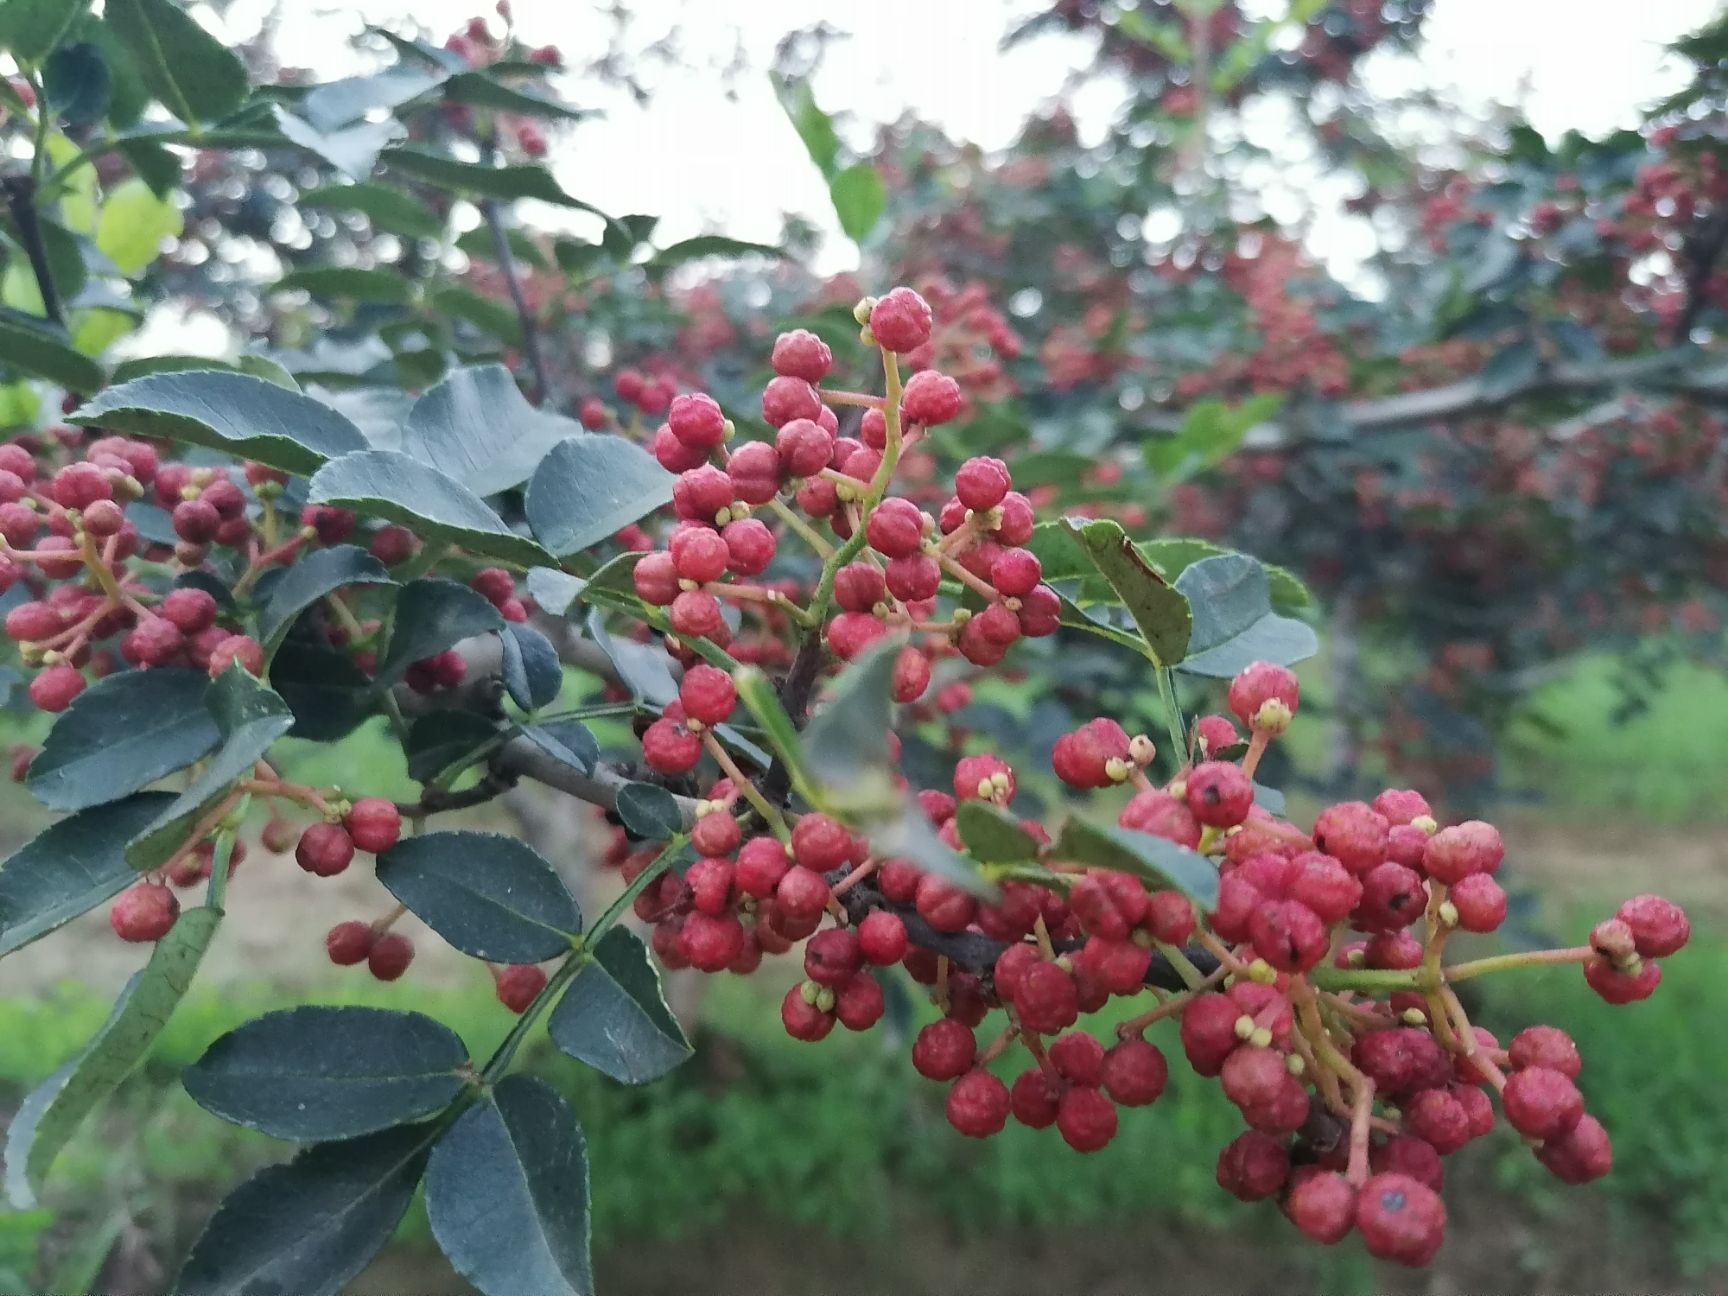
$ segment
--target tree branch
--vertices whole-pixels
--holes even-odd
[[[492,768],[503,776],[528,778],[610,811],[616,809],[618,793],[635,780],[617,766],[601,763],[587,774],[553,757],[530,738],[518,737],[506,743],[492,758]],[[686,830],[695,823],[696,799],[670,793],[678,807]]]
[[[535,390],[531,395],[532,403],[538,405],[548,400],[552,391],[543,354],[536,320],[528,305],[498,205],[495,200],[483,200],[480,205],[485,220],[491,233],[496,256],[519,321],[522,333],[522,349],[534,379]]]
[[[16,174],[0,179],[19,237],[31,266],[43,303],[44,315],[52,322],[63,327],[64,319],[60,301],[56,290],[35,204],[37,186],[34,178],[28,174]]]
[[[1684,254],[1689,262],[1685,278],[1685,299],[1680,315],[1676,318],[1670,342],[1678,347],[1685,343],[1705,303],[1707,286],[1717,262],[1728,249],[1728,211],[1722,211],[1706,221],[1685,244]]]

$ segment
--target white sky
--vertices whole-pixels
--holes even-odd
[[[557,132],[551,161],[568,190],[610,212],[654,212],[666,240],[708,230],[761,241],[775,237],[782,212],[797,212],[831,231],[835,224],[823,188],[776,104],[762,72],[784,33],[825,19],[851,36],[833,48],[814,82],[818,101],[829,111],[853,114],[847,137],[863,145],[872,126],[910,110],[990,149],[1006,146],[1022,117],[1059,93],[1068,74],[1087,59],[1085,40],[1050,37],[1001,54],[997,38],[1032,0],[875,0],[838,6],[806,0],[627,0],[641,45],[677,28],[681,67],[646,71],[655,96],[646,107],[608,96],[605,117]],[[1676,84],[1677,69],[1662,59],[1661,44],[1703,23],[1724,4],[1715,0],[1436,0],[1421,54],[1372,68],[1370,85],[1391,90],[1429,87],[1469,111],[1494,103],[1521,103],[1534,126],[1552,137],[1574,125],[1592,133],[1636,122],[1639,108]],[[291,0],[279,40],[282,56],[328,78],[354,69],[343,42],[364,21],[400,24],[408,15],[441,35],[490,5],[486,0]],[[522,37],[575,51],[603,49],[610,35],[603,5],[591,0],[514,0]],[[1113,101],[1109,86],[1099,86],[1078,105],[1082,122],[1107,120]],[[230,15],[237,34],[254,25],[273,0],[236,0]],[[838,238],[824,258],[844,266],[855,254]],[[751,71],[729,78],[726,69],[741,51]],[[593,103],[581,84],[564,88],[577,104]],[[1279,10],[1278,0],[1250,0],[1250,10]]]

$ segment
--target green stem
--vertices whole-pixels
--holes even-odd
[[[1321,965],[1311,969],[1307,974],[1310,981],[1317,989],[1335,991],[1388,992],[1421,989],[1419,974],[1415,969],[1369,969],[1339,968]]]
[[[1186,762],[1186,751],[1185,726],[1175,689],[1173,671],[1168,666],[1158,665],[1156,672],[1158,687],[1165,714],[1166,729],[1172,744],[1172,760],[1176,769],[1180,769]]]
[[[824,560],[831,558],[835,548],[824,539],[790,506],[777,496],[769,501],[769,505],[782,522],[796,533]]]
[[[1560,949],[1521,952],[1489,957],[1450,966],[1443,970],[1445,983],[1455,983],[1498,971],[1532,967],[1561,965],[1587,962],[1597,957],[1595,950],[1587,945]]]
[[[666,871],[686,843],[687,838],[681,834],[671,839],[661,853],[649,863],[601,915],[583,936],[585,947],[592,948],[642,892]]]
[[[1157,947],[1177,972],[1189,990],[1197,989],[1206,983],[1207,978],[1180,947],[1164,942],[1158,942]]]

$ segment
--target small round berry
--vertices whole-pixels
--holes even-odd
[[[1083,1031],[1072,1031],[1063,1034],[1051,1043],[1049,1050],[1049,1059],[1063,1078],[1075,1084],[1095,1087],[1102,1083],[1105,1052],[1103,1045],[1093,1036]]]
[[[804,965],[806,976],[817,984],[839,989],[861,970],[864,960],[857,931],[845,927],[832,927],[817,933],[806,942]]]
[[[702,755],[702,741],[699,735],[693,733],[680,721],[662,717],[649,725],[642,735],[643,759],[657,773],[672,775],[685,773],[696,766]]]
[[[804,982],[791,986],[782,1000],[781,1009],[782,1024],[791,1037],[806,1042],[818,1042],[832,1031],[835,1019],[833,1014],[817,1007],[811,1000],[804,997]]]
[[[1393,826],[1408,825],[1421,818],[1432,818],[1432,810],[1428,801],[1418,792],[1412,790],[1386,789],[1377,795],[1372,802],[1372,808],[1382,815]]]
[[[1590,1182],[1607,1174],[1612,1166],[1612,1145],[1605,1130],[1597,1119],[1585,1114],[1569,1132],[1557,1138],[1545,1141],[1535,1154],[1538,1160],[1563,1182],[1576,1185]]]
[[[296,861],[304,871],[323,877],[335,876],[347,869],[354,856],[355,842],[341,824],[318,822],[307,826],[302,833],[295,852]]]
[[[1385,860],[1389,829],[1386,819],[1364,802],[1354,801],[1335,804],[1326,808],[1316,817],[1313,838],[1317,848],[1337,859],[1354,875],[1363,876]]]
[[[1466,877],[1450,889],[1447,898],[1456,910],[1459,927],[1466,931],[1480,933],[1493,932],[1504,922],[1507,912],[1507,897],[1502,887],[1488,874],[1473,874]]]
[[[1290,1173],[1289,1154],[1283,1142],[1270,1134],[1251,1130],[1238,1136],[1221,1151],[1215,1175],[1220,1186],[1242,1201],[1259,1201],[1275,1195],[1283,1186]]]
[[[1572,1079],[1562,1072],[1543,1066],[1531,1066],[1514,1072],[1501,1092],[1502,1106],[1508,1121],[1518,1132],[1530,1138],[1542,1140],[1563,1136],[1575,1126],[1584,1113],[1583,1099]]]
[[[885,571],[886,587],[896,598],[906,602],[919,602],[934,598],[939,590],[942,574],[939,561],[934,556],[922,553],[914,553],[903,557],[891,559]]]
[[[415,951],[412,941],[407,937],[397,932],[385,932],[377,937],[369,953],[367,961],[369,970],[377,980],[387,982],[395,981],[403,975],[413,960]]]
[[[174,925],[179,914],[179,902],[168,887],[156,883],[144,882],[126,889],[117,897],[109,911],[109,921],[116,935],[127,942],[153,942],[165,936]]]
[[[906,383],[901,409],[909,421],[929,426],[945,423],[954,419],[964,407],[964,396],[958,383],[951,377],[933,370],[925,370],[913,375]]]
[[[1264,661],[1252,663],[1235,676],[1229,687],[1227,698],[1229,709],[1246,728],[1274,734],[1281,733],[1288,725],[1298,706],[1299,684],[1294,673],[1286,667]]]
[[[1516,1070],[1540,1066],[1556,1071],[1575,1080],[1582,1071],[1582,1060],[1575,1042],[1567,1032],[1554,1026],[1537,1025],[1522,1030],[1510,1041],[1507,1052],[1511,1066]]]
[[[685,590],[674,599],[669,609],[668,618],[674,631],[685,638],[709,638],[720,632],[725,623],[718,599],[706,590]]]
[[[1245,820],[1253,803],[1254,793],[1253,783],[1240,767],[1227,762],[1209,761],[1196,766],[1186,777],[1186,798],[1190,811],[1201,824],[1221,828],[1233,827]]]
[[[1057,1127],[1065,1142],[1076,1151],[1089,1152],[1101,1149],[1114,1138],[1118,1127],[1118,1117],[1114,1103],[1099,1089],[1076,1084],[1062,1094],[1058,1106]]]
[[[1005,1125],[1010,1109],[1010,1097],[1007,1085],[984,1069],[974,1069],[961,1076],[949,1091],[946,1103],[946,1114],[951,1125],[960,1133],[969,1137],[984,1138],[999,1132]]]
[[[1079,1009],[1079,993],[1073,977],[1055,964],[1041,961],[1025,969],[1011,999],[1022,1023],[1031,1030],[1046,1034],[1055,1034],[1068,1028],[1077,1020]]]
[[[833,358],[830,346],[809,330],[798,329],[782,333],[777,337],[772,349],[770,363],[777,374],[801,379],[810,383],[818,383],[825,377],[832,365]]]
[[[667,424],[679,441],[688,447],[705,452],[715,449],[725,442],[727,431],[727,421],[718,403],[702,392],[675,396],[667,410]]]
[[[1304,1166],[1294,1172],[1282,1208],[1285,1214],[1305,1236],[1323,1245],[1332,1245],[1343,1239],[1353,1229],[1357,1191],[1342,1174],[1315,1166]]]
[[[1011,802],[1018,788],[1011,767],[995,755],[984,754],[965,757],[956,763],[952,786],[957,800],[971,799],[994,800],[1001,804]]]
[[[1615,916],[1630,928],[1637,952],[1645,958],[1661,958],[1676,952],[1685,946],[1690,936],[1689,920],[1681,907],[1660,896],[1646,894],[1627,899],[1618,910]]]
[[[340,966],[352,966],[366,961],[373,945],[373,933],[370,924],[360,920],[348,920],[333,926],[325,935],[325,948],[331,963]]]
[[[1030,593],[1041,581],[1042,571],[1038,558],[1027,549],[1009,548],[1001,551],[992,562],[989,579],[993,587],[1004,597],[1022,597]]]
[[[227,637],[214,647],[210,655],[207,670],[212,679],[218,677],[236,663],[241,670],[255,677],[262,674],[264,662],[262,645],[250,636],[237,634]]]
[[[1660,963],[1653,959],[1644,959],[1637,972],[1623,971],[1604,958],[1584,963],[1583,968],[1586,981],[1605,1002],[1616,1005],[1640,1001],[1649,997],[1659,985],[1662,976]]]
[[[1105,1054],[1102,1069],[1102,1081],[1105,1089],[1117,1104],[1131,1107],[1149,1105],[1161,1097],[1168,1080],[1168,1064],[1161,1050],[1144,1039],[1129,1038],[1119,1042]]]
[[[999,459],[980,456],[967,460],[957,471],[955,479],[955,494],[965,508],[975,511],[989,510],[1002,503],[1013,483],[1007,466]]]
[[[849,861],[853,850],[853,839],[849,830],[830,816],[819,813],[811,813],[801,817],[793,829],[791,843],[793,856],[801,866],[819,873],[835,868]]]
[[[769,425],[778,429],[795,420],[817,420],[823,408],[820,396],[815,387],[803,379],[787,376],[777,376],[769,381],[764,390],[761,405],[763,418]]]
[[[868,322],[870,330],[878,345],[892,351],[904,353],[916,350],[930,341],[933,319],[930,305],[916,292],[904,286],[894,288],[876,301],[869,311]]]
[[[760,519],[752,517],[735,520],[723,527],[720,534],[727,548],[728,558],[727,565],[735,575],[746,577],[758,575],[768,567],[776,554],[777,542],[773,532]]]
[[[1241,736],[1229,718],[1219,715],[1209,715],[1198,718],[1195,725],[1197,746],[1202,756],[1214,759],[1222,752],[1241,744]]]
[[[679,697],[688,717],[705,725],[721,724],[730,717],[736,704],[736,690],[730,673],[705,663],[700,663],[687,670],[681,682]]]
[[[835,436],[812,419],[802,418],[789,421],[779,428],[775,441],[775,447],[781,463],[787,475],[793,478],[810,478],[828,466],[834,452]]]
[[[1468,821],[1441,830],[1429,839],[1423,858],[1423,867],[1430,877],[1449,885],[1455,885],[1469,875],[1478,873],[1491,874],[1497,870],[1505,853],[1500,834],[1494,826],[1482,821]]]
[[[742,952],[745,942],[745,932],[738,918],[730,913],[717,915],[695,910],[685,916],[678,938],[679,953],[689,965],[702,971],[712,973],[725,970]]]
[[[858,926],[859,948],[866,962],[880,967],[895,964],[905,955],[909,941],[904,921],[895,913],[883,909],[870,912]]]
[[[495,987],[498,1000],[513,1013],[521,1014],[530,1006],[547,983],[547,975],[540,967],[528,964],[512,964],[498,970]]]
[[[164,598],[157,610],[161,616],[185,634],[194,634],[207,628],[214,623],[218,610],[215,598],[206,590],[189,586],[172,589]]]
[[[1010,1107],[1016,1120],[1031,1128],[1046,1128],[1057,1121],[1061,1092],[1040,1067],[1034,1066],[1017,1077],[1010,1091]]]
[[[683,579],[703,584],[718,580],[725,570],[729,559],[729,552],[725,542],[717,531],[704,527],[688,526],[673,534],[667,547],[678,576]]]
[[[1438,1194],[1407,1174],[1383,1173],[1371,1176],[1358,1192],[1354,1221],[1371,1255],[1415,1267],[1426,1264],[1436,1253],[1444,1237],[1446,1210]]]
[[[760,900],[773,896],[790,863],[784,846],[772,836],[759,836],[744,842],[738,853],[734,875],[735,886],[744,893]]]
[[[912,1050],[912,1064],[919,1074],[933,1080],[945,1081],[957,1078],[971,1069],[976,1055],[976,1039],[971,1029],[953,1018],[943,1018],[924,1027],[915,1038]]]
[[[33,705],[47,713],[57,713],[65,710],[86,687],[86,682],[80,671],[69,665],[55,665],[40,671],[30,682],[27,693]]]
[[[886,999],[880,983],[870,974],[862,972],[851,978],[835,992],[834,1015],[841,1025],[851,1031],[864,1031],[875,1025],[885,1013]]]
[[[871,513],[866,523],[866,537],[871,547],[890,559],[906,558],[919,553],[925,532],[926,515],[909,500],[895,496],[884,499]]]
[[[343,822],[355,848],[375,854],[388,850],[399,841],[401,826],[401,815],[394,803],[386,799],[373,797],[355,801]]]
[[[1427,890],[1419,874],[1401,865],[1387,862],[1373,867],[1362,877],[1362,897],[1354,912],[1353,922],[1361,931],[1375,932],[1402,930],[1421,917],[1428,901]]]

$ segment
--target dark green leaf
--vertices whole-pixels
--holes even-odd
[[[588,1165],[583,1137],[566,1102],[542,1080],[514,1074],[503,1079],[485,1100],[467,1110],[434,1148],[426,1178],[427,1209],[434,1238],[458,1272],[487,1296],[588,1296],[593,1290],[589,1245]]]
[[[48,101],[70,125],[87,125],[98,121],[107,110],[111,95],[111,77],[98,47],[88,41],[61,47],[48,58],[43,70],[44,87]]]
[[[620,1082],[639,1084],[659,1078],[689,1057],[692,1051],[682,1029],[666,1005],[657,973],[641,940],[626,930],[615,926],[606,933],[551,1013],[547,1033],[562,1051]]]
[[[323,159],[352,180],[362,181],[372,174],[384,149],[402,137],[405,128],[393,118],[378,122],[362,122],[328,131],[323,131],[276,104],[275,125],[283,139]]]
[[[846,168],[834,176],[830,184],[830,196],[842,229],[854,242],[861,242],[878,223],[887,206],[886,186],[872,164],[860,162]]]
[[[810,790],[822,805],[840,814],[868,816],[894,810],[902,799],[894,786],[889,755],[889,732],[892,721],[891,679],[900,645],[886,641],[875,645],[847,666],[835,680],[826,702],[811,718],[800,739]]]
[[[0,957],[17,950],[110,898],[138,879],[125,856],[126,843],[174,799],[168,792],[143,792],[121,801],[85,809],[55,823],[0,864]]]
[[[475,753],[499,741],[501,732],[497,724],[476,712],[458,708],[431,711],[414,719],[410,727],[404,750],[409,776],[419,782],[430,782],[456,767],[465,767],[476,759]]]
[[[399,594],[390,638],[374,679],[379,688],[395,683],[412,663],[444,651],[464,639],[502,629],[505,623],[491,603],[471,587],[443,578],[423,578],[406,585]]]
[[[514,309],[508,305],[460,287],[442,288],[432,296],[431,306],[438,314],[465,321],[507,345],[520,346],[523,341],[522,323]]]
[[[350,585],[395,584],[384,565],[365,550],[349,545],[338,545],[325,549],[315,550],[287,569],[271,588],[269,598],[258,619],[258,637],[267,649],[275,647],[301,612],[321,598]]]
[[[536,566],[528,571],[525,582],[530,596],[545,611],[555,616],[564,615],[581,593],[586,583],[582,578],[570,575],[556,568]]]
[[[179,669],[123,671],[103,678],[84,691],[55,722],[28,772],[28,786],[37,799],[58,811],[78,810],[124,797],[208,754],[221,739],[215,723],[203,700],[210,681],[203,672]]]
[[[77,393],[96,391],[103,385],[104,375],[101,365],[72,347],[64,330],[41,320],[10,309],[0,308],[0,366],[27,375],[46,379]]]
[[[544,458],[566,438],[586,436],[579,422],[537,410],[527,402],[507,368],[497,364],[458,368],[417,400],[408,415],[401,447],[403,452],[466,485],[477,496],[493,495],[527,481]]]
[[[554,758],[584,774],[591,773],[599,757],[598,742],[585,724],[573,719],[563,719],[523,727],[522,734]]]
[[[249,85],[245,68],[237,56],[170,0],[107,0],[104,13],[107,24],[127,51],[149,91],[175,115],[188,124],[216,121],[234,111],[247,96]]]
[[[1282,791],[1255,782],[1253,786],[1254,794],[1254,802],[1269,813],[1281,817],[1287,813],[1287,799]]]
[[[1193,606],[1194,631],[1187,658],[1179,666],[1186,673],[1228,679],[1253,662],[1263,660],[1289,665],[1313,655],[1319,646],[1313,629],[1304,623],[1271,611],[1269,578],[1263,565],[1245,555],[1231,554],[1198,560],[1185,569],[1175,584]]]
[[[533,541],[513,533],[500,517],[463,483],[401,452],[384,450],[363,450],[334,459],[316,472],[309,485],[308,500],[314,503],[333,503],[401,523],[425,539],[457,544],[473,553],[527,566],[555,565],[553,557]]]
[[[550,269],[551,263],[532,236],[520,228],[504,228],[506,246],[514,258],[537,269]],[[497,246],[491,229],[484,222],[460,235],[456,241],[456,246],[472,258],[495,262],[498,258]]]
[[[384,305],[406,305],[414,300],[415,284],[398,271],[380,268],[340,267],[310,267],[290,272],[274,284],[275,291],[304,290],[315,298],[351,300],[367,304]]]
[[[181,914],[172,929],[154,945],[149,962],[127,982],[107,1020],[84,1046],[26,1097],[9,1126],[5,1149],[5,1178],[8,1197],[16,1209],[30,1208],[55,1157],[82,1122],[145,1058],[190,984],[222,916],[218,910],[202,906]]]
[[[566,194],[546,168],[532,165],[514,165],[498,167],[468,162],[410,147],[387,149],[382,159],[390,167],[408,178],[460,193],[508,200],[528,198],[598,214],[597,209]]]
[[[375,228],[415,238],[437,239],[443,232],[443,223],[436,214],[403,192],[375,182],[353,184],[333,184],[310,189],[300,193],[299,202],[302,207],[358,212],[366,216]]]
[[[683,814],[671,793],[657,785],[632,781],[619,790],[616,801],[616,812],[627,830],[641,840],[666,840],[684,831],[686,827]]]
[[[1173,581],[1189,566],[1203,558],[1222,556],[1235,552],[1211,541],[1198,538],[1170,537],[1137,543],[1137,547],[1142,554],[1157,566],[1166,578]],[[1301,580],[1286,568],[1271,564],[1262,564],[1270,581],[1270,593],[1273,604],[1289,609],[1313,606],[1313,594]]]
[[[344,737],[371,715],[378,702],[370,679],[346,653],[328,646],[290,638],[284,642],[272,659],[268,676],[272,685],[290,708],[295,720],[289,736],[326,743]]]
[[[367,440],[354,424],[322,402],[254,376],[222,370],[207,369],[152,374],[106,389],[73,413],[71,422],[200,445],[297,473],[312,473],[331,458],[367,449]]]
[[[785,250],[775,246],[739,240],[717,235],[699,235],[673,244],[656,252],[647,263],[649,267],[667,269],[698,259],[713,257],[735,257],[758,255],[779,258],[786,256]]]
[[[228,792],[235,780],[249,775],[254,764],[294,725],[294,718],[284,700],[235,664],[210,684],[205,701],[222,735],[221,745],[195,780],[140,833],[127,845],[126,856],[137,870],[159,867],[182,845],[195,822]]]
[[[534,471],[525,496],[525,512],[536,538],[561,557],[586,549],[670,501],[675,478],[641,447],[619,436],[591,434],[562,441],[547,453]]]
[[[349,1141],[320,1145],[306,1150],[289,1163],[265,1168],[228,1196],[195,1243],[172,1289],[181,1296],[337,1296],[388,1241],[412,1199],[439,1125],[403,1126]]]
[[[216,1040],[198,1061],[182,1073],[186,1090],[202,1107],[229,1122],[285,1139],[312,1141],[352,1137],[402,1124],[439,1111],[456,1098],[466,1083],[467,1048],[452,1030],[426,1015],[375,1008],[309,1005],[270,1013],[247,1022]]]
[[[639,644],[627,639],[615,639],[606,631],[603,618],[597,608],[590,612],[586,625],[588,635],[612,664],[620,679],[635,698],[660,708],[678,695],[679,685],[671,670],[671,660],[663,648],[652,644]]]
[[[531,627],[508,622],[501,635],[503,651],[502,669],[505,686],[513,701],[526,712],[548,705],[557,699],[563,683],[562,667],[556,651],[546,637]]]
[[[985,863],[1011,863],[1036,859],[1039,851],[1039,842],[1011,815],[988,803],[974,799],[967,799],[959,803],[956,809],[956,826],[963,844],[974,858]]]
[[[5,0],[0,6],[0,47],[10,50],[20,64],[38,65],[54,50],[89,8],[88,0]]]
[[[446,79],[446,74],[426,65],[401,63],[378,73],[345,78],[313,87],[298,103],[300,114],[319,131],[329,132],[356,122],[375,109],[391,110],[434,89]]]
[[[404,839],[377,858],[378,880],[452,946],[474,957],[508,963],[538,963],[569,950],[571,938],[582,930],[577,905],[551,865],[525,843],[507,835],[473,831],[434,832]]]
[[[1074,816],[1065,823],[1052,848],[1054,856],[1064,861],[1133,874],[1158,887],[1175,887],[1204,909],[1215,907],[1218,893],[1218,872],[1216,866],[1204,855],[1152,834],[1105,824],[1095,824]]]
[[[466,71],[453,76],[444,86],[445,97],[454,101],[526,116],[536,116],[573,121],[581,119],[589,114],[556,101],[544,93],[504,84],[494,75],[484,71]]]
[[[1193,619],[1187,598],[1165,581],[1135,547],[1119,524],[1109,520],[1085,521],[1064,519],[1062,524],[1081,542],[1102,577],[1115,589],[1145,639],[1151,657],[1157,664],[1169,666],[1181,660],[1188,649]]]
[[[840,141],[829,116],[818,107],[808,82],[795,82],[776,76],[772,78],[776,95],[804,145],[808,155],[825,179],[831,179],[836,170]]]

